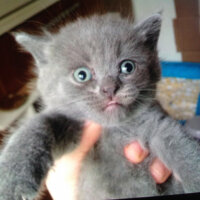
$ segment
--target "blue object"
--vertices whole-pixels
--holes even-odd
[[[196,115],[200,115],[200,94],[199,94],[197,102],[196,113]]]
[[[186,120],[178,120],[180,124],[184,126],[186,122]]]
[[[182,62],[170,62],[162,61],[161,64],[162,73],[162,77],[178,78],[193,79],[200,80],[200,63]],[[194,114],[199,115],[200,115],[200,94],[199,94],[197,102],[196,113]],[[184,121],[180,122],[183,124],[184,124]]]
[[[161,63],[162,73],[162,77],[174,77],[178,78],[195,79],[200,79],[200,63],[181,62],[168,62],[162,61]]]

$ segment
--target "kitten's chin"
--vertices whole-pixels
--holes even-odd
[[[111,102],[108,104],[107,105],[104,109],[104,112],[109,113],[107,114],[111,113],[118,112],[118,108],[119,110],[121,106],[122,108],[122,105],[115,102]]]
[[[127,114],[126,110],[122,105],[118,104],[112,104],[108,106],[102,111],[101,117],[101,121],[100,123],[105,126],[114,126],[118,125],[123,121],[127,119]]]

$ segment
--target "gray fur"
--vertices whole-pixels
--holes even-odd
[[[155,100],[156,84],[160,77],[160,69],[156,47],[161,24],[161,16],[157,13],[134,27],[131,21],[110,15],[94,16],[85,19],[81,19],[61,29],[58,34],[39,37],[22,34],[16,34],[16,40],[34,56],[38,69],[38,86],[46,107],[43,112],[37,115],[11,136],[1,154],[0,159],[0,200],[19,200],[23,198],[32,199],[36,195],[41,183],[53,161],[56,154],[74,148],[79,140],[82,128],[82,122],[87,119],[93,120],[103,125],[103,132],[99,141],[85,159],[79,183],[79,200],[148,196],[179,193],[196,192],[200,191],[199,185],[200,181],[200,147],[198,142],[188,136],[183,128],[166,114]],[[123,151],[124,146],[134,140],[138,140],[142,146],[150,149],[150,155],[143,163],[136,165],[129,163],[124,156]],[[164,184],[156,185],[149,172],[149,165],[155,156],[159,157],[173,173],[172,177]],[[86,83],[77,83],[73,77],[73,71],[82,66],[90,67],[94,78]],[[136,70],[132,74],[125,76],[119,72],[119,65],[122,61],[128,59],[136,62]],[[109,98],[116,98],[118,103],[122,105],[111,111],[105,111],[105,105]]]

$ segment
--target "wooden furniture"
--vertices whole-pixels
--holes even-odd
[[[174,0],[176,12],[176,19],[174,19],[174,26],[176,43],[177,49],[182,55],[182,59],[183,61],[192,62],[200,62],[200,0]]]

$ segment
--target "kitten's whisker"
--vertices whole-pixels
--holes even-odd
[[[74,100],[67,103],[65,102],[66,107],[67,106],[81,102],[85,100],[89,100],[88,96],[84,96],[86,97],[81,97],[77,99],[74,99]],[[62,104],[61,107],[63,106]]]
[[[151,94],[153,95],[148,95],[148,96],[144,94],[141,94],[141,92],[138,96],[138,98],[142,97],[143,98],[148,98],[157,99],[155,95]]]
[[[156,87],[157,85],[157,83],[149,84],[148,85],[143,83],[141,84],[137,84],[136,86],[138,87],[136,88],[143,89],[143,87],[146,88]]]
[[[140,89],[138,90],[143,92],[144,91],[154,91],[152,92],[158,91],[156,89],[146,88],[142,89]]]
[[[158,98],[156,97],[147,96],[143,95],[139,95],[138,98],[139,99],[143,100],[142,99],[142,98],[147,99],[151,99],[156,100]]]
[[[148,101],[149,103],[153,101],[155,99],[147,99],[141,98],[143,99],[138,98],[135,100],[135,104],[136,103],[140,106],[145,106]]]

